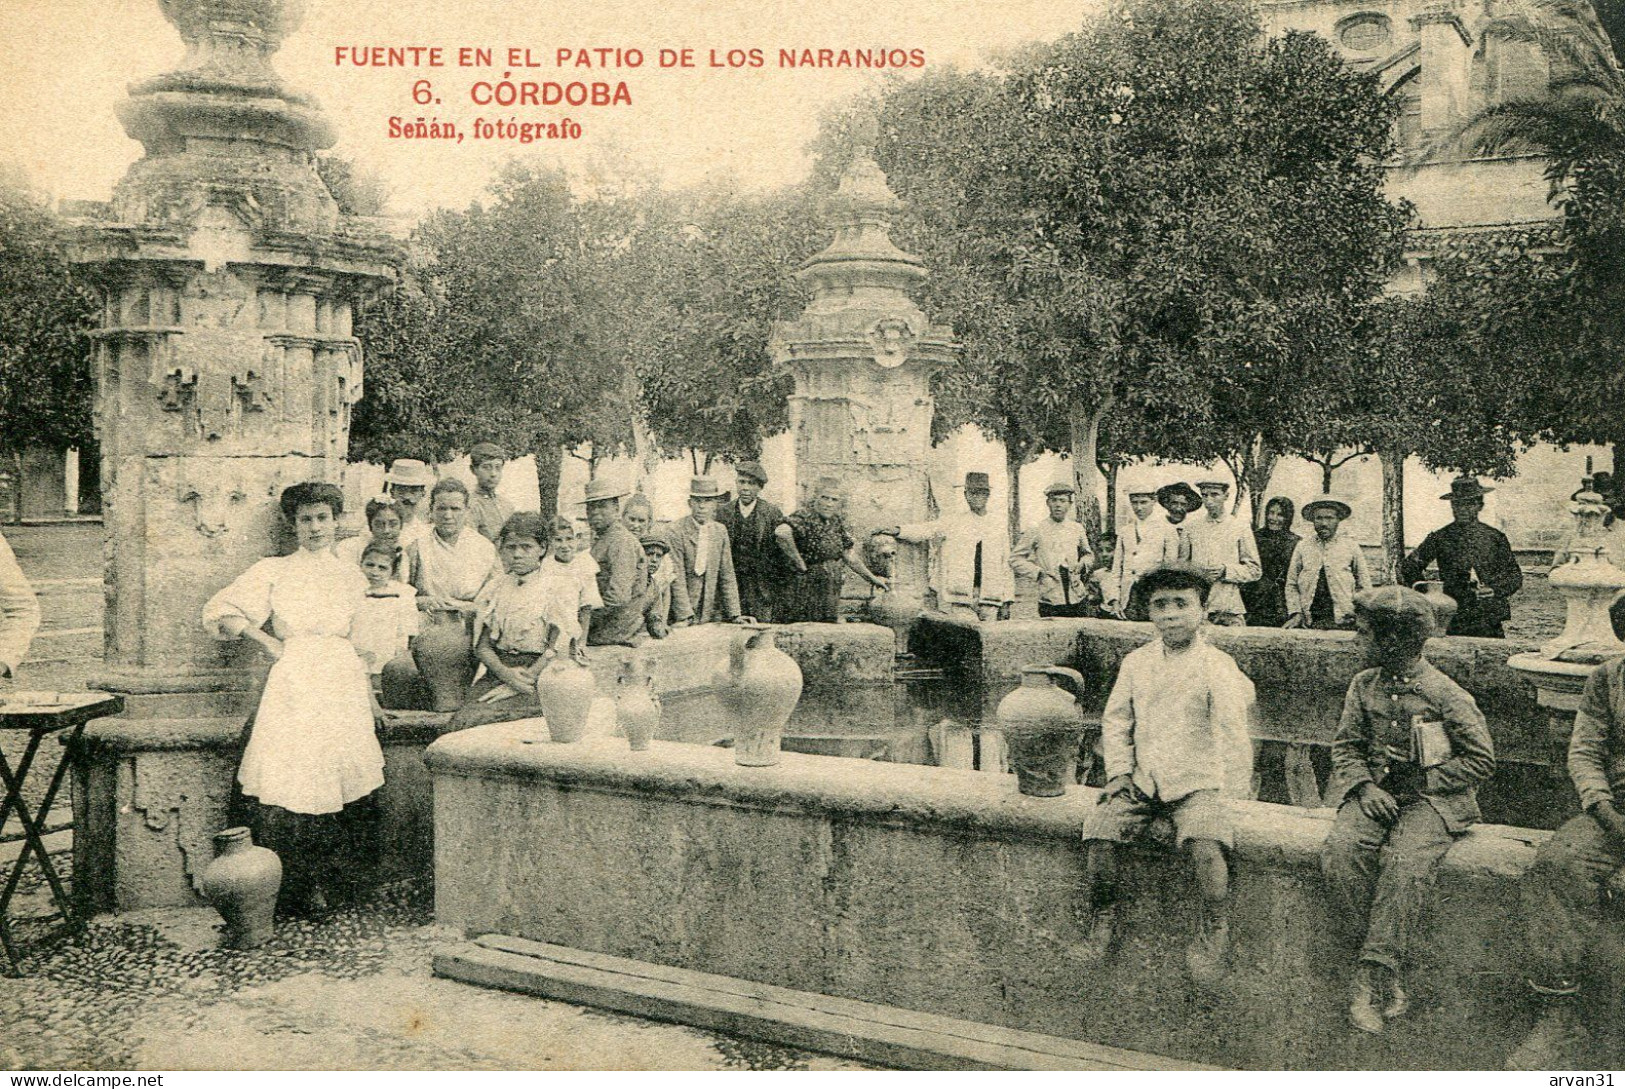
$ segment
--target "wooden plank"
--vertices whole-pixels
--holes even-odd
[[[469,983],[528,993],[852,1058],[871,1064],[909,1069],[1102,1070],[1186,1070],[1207,1068],[1155,1055],[785,988],[492,934],[438,953],[433,960],[435,974]]]

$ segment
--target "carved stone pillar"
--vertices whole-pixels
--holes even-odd
[[[840,479],[848,491],[847,520],[860,542],[875,528],[928,519],[931,515],[928,467],[933,411],[932,376],[959,357],[950,328],[932,323],[909,295],[929,275],[922,262],[894,246],[888,232],[899,203],[867,147],[860,149],[828,206],[836,234],[829,247],[809,260],[797,274],[813,295],[801,318],[776,326],[771,347],[776,364],[790,368],[796,383],[789,405],[799,497],[805,502],[821,476]],[[925,549],[902,543],[897,554],[893,594],[910,608],[920,608],[926,583]]]
[[[353,304],[394,280],[405,254],[399,243],[341,215],[316,170],[314,153],[334,140],[314,101],[286,89],[269,60],[302,17],[303,0],[157,0],[188,46],[181,69],[134,86],[118,112],[126,131],[146,149],[104,205],[84,205],[71,237],[76,259],[103,289],[104,309],[96,340],[97,414],[107,537],[105,670],[91,684],[125,694],[129,719],[92,724],[75,769],[75,892],[88,911],[194,903],[212,835],[227,818],[237,741],[266,661],[246,641],[221,645],[204,632],[199,614],[205,601],[259,558],[288,550],[277,506],[281,489],[304,480],[342,480],[352,406],[362,392],[361,349],[350,331]]]
[[[341,480],[351,407],[361,394],[361,351],[349,328],[354,301],[392,280],[401,258],[397,244],[344,220],[316,171],[313,152],[333,142],[315,102],[285,89],[269,60],[302,15],[298,0],[158,0],[189,48],[182,69],[135,86],[118,113],[126,129],[147,151],[117,187],[112,202],[76,225],[76,257],[102,285],[106,307],[96,339],[96,369],[108,546],[105,672],[95,684],[136,694],[134,714],[239,714],[248,685],[241,647],[222,648],[203,632],[197,616],[207,597],[278,544],[277,495],[288,484],[311,479]]]

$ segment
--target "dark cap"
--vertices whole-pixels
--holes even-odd
[[[1137,588],[1143,592],[1147,602],[1152,594],[1160,590],[1196,590],[1202,604],[1206,605],[1212,583],[1198,568],[1188,564],[1174,564],[1157,568],[1143,576],[1137,582]]]
[[[477,465],[487,461],[497,460],[504,461],[510,460],[506,449],[496,443],[488,442],[480,442],[473,446],[469,454],[471,465]]]
[[[964,487],[966,491],[977,491],[990,492],[990,479],[989,474],[985,472],[972,471],[965,474]]]
[[[736,467],[736,478],[749,479],[765,486],[768,482],[768,476],[761,464],[755,461],[746,461]]]
[[[1374,626],[1408,625],[1419,628],[1419,634],[1432,634],[1437,614],[1426,596],[1414,590],[1396,585],[1385,585],[1361,591],[1353,597],[1355,612]]]
[[[640,545],[646,551],[652,548],[657,548],[664,552],[669,553],[671,549],[667,540],[660,536],[651,534],[640,537]]]

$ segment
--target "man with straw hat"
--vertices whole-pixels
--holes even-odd
[[[1451,491],[1439,497],[1451,504],[1453,522],[1429,534],[1420,547],[1404,559],[1399,568],[1398,582],[1411,587],[1424,579],[1426,569],[1436,561],[1445,594],[1457,601],[1458,609],[1449,626],[1447,635],[1504,638],[1503,624],[1511,617],[1510,598],[1521,589],[1524,577],[1505,534],[1479,521],[1486,494],[1494,490],[1469,475],[1452,480]]]
[[[391,463],[385,478],[386,493],[395,501],[402,523],[398,539],[399,547],[406,549],[429,532],[424,501],[428,491],[437,482],[433,472],[425,462],[417,459],[400,458]]]
[[[1357,541],[1339,531],[1342,524],[1353,512],[1347,502],[1324,495],[1303,506],[1302,515],[1314,528],[1314,534],[1299,542],[1288,565],[1286,581],[1287,628],[1301,627],[1322,630],[1354,627],[1354,594],[1373,585],[1362,551]]]

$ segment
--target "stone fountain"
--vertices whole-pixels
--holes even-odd
[[[1548,582],[1566,598],[1567,620],[1563,632],[1543,645],[1540,651],[1513,655],[1506,664],[1535,685],[1539,705],[1546,709],[1553,747],[1553,776],[1565,774],[1567,744],[1586,679],[1601,662],[1625,655],[1625,644],[1614,635],[1609,612],[1611,604],[1625,593],[1625,572],[1610,562],[1609,535],[1603,522],[1610,511],[1603,497],[1591,490],[1589,478],[1569,506],[1578,526],[1563,561],[1552,569]]]

